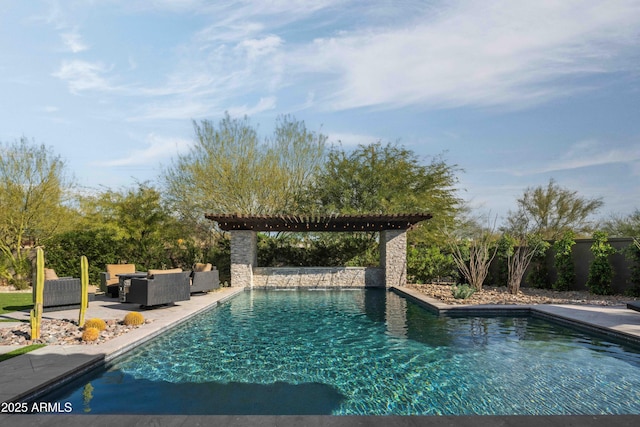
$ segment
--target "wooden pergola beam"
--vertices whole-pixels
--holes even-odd
[[[246,230],[270,232],[286,231],[295,232],[313,232],[372,231],[395,230],[405,230],[409,229],[419,222],[431,219],[433,215],[425,213],[415,213],[411,214],[391,214],[387,215],[379,214],[333,215],[259,215],[237,214],[206,214],[205,218],[217,222],[220,229],[225,231],[240,230]]]

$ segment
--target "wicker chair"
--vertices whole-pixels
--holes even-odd
[[[133,278],[126,298],[126,303],[136,303],[146,307],[173,303],[179,301],[185,301],[190,299],[190,295],[189,272],[177,272],[175,273],[157,274],[151,275],[146,278]]]
[[[135,264],[106,264],[106,272],[100,272],[100,290],[104,292],[110,296],[115,298],[118,297],[119,291],[119,281],[118,274],[131,273],[138,273],[135,268]]]
[[[82,291],[80,278],[64,277],[59,278],[53,269],[45,269],[45,278],[43,292],[43,312],[51,311],[72,309],[81,307]],[[32,293],[35,304],[35,286]]]
[[[210,271],[193,271],[191,274],[191,283],[190,292],[191,294],[201,292],[205,293],[219,288],[220,286],[219,277],[219,273],[217,269],[214,269]]]

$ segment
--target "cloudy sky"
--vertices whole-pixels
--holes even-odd
[[[405,0],[250,0],[231,2],[200,0],[0,0],[0,142],[13,142],[23,136],[49,146],[64,159],[80,184],[90,188],[120,188],[156,178],[162,166],[193,143],[193,120],[220,119],[226,110],[233,116],[247,115],[262,132],[269,133],[278,115],[291,114],[345,149],[378,141],[397,141],[426,159],[442,154],[448,163],[459,165],[461,196],[478,209],[504,215],[527,187],[545,185],[551,178],[586,197],[601,197],[605,203],[600,216],[629,214],[640,205],[640,0],[409,1]]]

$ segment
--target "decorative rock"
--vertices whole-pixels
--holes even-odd
[[[8,328],[0,328],[0,345],[27,345],[41,343],[52,345],[94,345],[103,343],[138,327],[136,326],[125,326],[116,320],[112,319],[106,321],[107,327],[96,341],[87,342],[81,340],[82,330],[76,321],[65,319],[43,319],[41,326],[41,338],[37,340],[30,340],[30,326],[27,322],[16,327]]]
[[[562,304],[585,305],[597,305],[606,306],[623,305],[627,302],[636,298],[619,295],[604,296],[591,294],[587,291],[569,291],[563,292],[544,289],[522,288],[517,295],[510,294],[505,287],[485,287],[480,291],[473,294],[469,299],[454,299],[451,290],[451,285],[429,284],[412,284],[407,287],[415,289],[428,296],[439,300],[447,304],[454,304],[458,305],[465,304],[523,304],[527,305],[534,304]]]

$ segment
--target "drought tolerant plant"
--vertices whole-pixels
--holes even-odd
[[[86,309],[88,305],[88,282],[89,278],[88,273],[88,261],[86,257],[82,255],[81,260],[81,302],[78,325],[83,328],[85,321],[85,315]]]
[[[446,229],[442,231],[446,236],[455,263],[462,275],[476,291],[481,290],[484,282],[488,274],[490,265],[496,255],[498,247],[495,243],[494,233],[496,220],[490,221],[488,227],[481,227],[476,224],[470,224],[467,228],[471,228],[471,231],[466,239],[461,239]]]
[[[95,328],[101,331],[106,329],[106,324],[104,320],[97,318],[92,318],[88,320],[87,320],[84,325],[85,329],[91,328]]]
[[[123,323],[126,325],[143,325],[145,320],[144,317],[141,313],[137,312],[129,312],[124,318]]]
[[[632,245],[631,243],[624,251],[625,255],[627,259],[630,263],[630,277],[631,287],[627,289],[626,294],[630,296],[639,297],[640,295],[640,240],[635,238]]]
[[[599,295],[609,295],[613,293],[611,282],[614,274],[612,266],[609,260],[609,255],[616,252],[614,248],[608,243],[607,234],[601,231],[598,231],[593,234],[594,241],[590,249],[594,256],[594,259],[589,268],[589,273],[587,283],[587,288],[593,293]]]
[[[511,238],[513,243],[507,252],[508,276],[508,289],[510,293],[516,295],[519,291],[521,282],[526,271],[532,259],[542,246],[543,248],[546,243],[539,234],[530,234]]]
[[[435,246],[409,245],[407,249],[407,273],[413,282],[418,283],[430,283],[444,277],[455,277],[457,273],[455,263],[450,254],[443,253],[439,247]]]
[[[551,245],[548,241],[544,240],[541,246],[536,251],[531,261],[530,271],[526,279],[529,286],[542,289],[550,289],[551,285],[546,260],[547,252]]]
[[[474,288],[467,284],[456,284],[451,287],[453,297],[456,299],[466,299],[472,296],[475,292]]]
[[[84,341],[94,341],[98,339],[100,335],[100,331],[98,328],[92,327],[88,327],[83,331],[82,338],[80,338]]]
[[[569,290],[572,286],[575,280],[575,268],[572,256],[572,248],[575,244],[574,234],[573,231],[566,231],[561,237],[560,239],[554,242],[553,247],[555,251],[555,258],[554,263],[557,273],[557,278],[552,286],[554,290],[563,291]]]
[[[40,338],[41,324],[43,308],[44,286],[44,251],[39,247],[36,251],[36,279],[33,285],[34,305],[30,313],[31,333],[31,339],[34,340]]]

